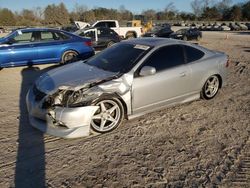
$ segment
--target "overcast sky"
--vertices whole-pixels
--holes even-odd
[[[12,10],[13,11],[19,11],[25,8],[27,9],[31,9],[38,6],[42,7],[46,7],[49,4],[55,3],[56,4],[63,2],[66,6],[69,11],[73,10],[74,6],[78,3],[80,5],[84,5],[88,7],[90,9],[97,7],[112,8],[119,9],[120,6],[124,4],[125,8],[137,14],[141,13],[142,11],[147,9],[164,10],[165,7],[171,2],[173,2],[177,10],[182,11],[188,12],[192,12],[192,10],[190,4],[191,0],[0,0],[0,8],[7,8]],[[246,2],[246,0],[234,0],[231,2],[235,3]],[[215,0],[213,1],[217,1],[219,0]]]

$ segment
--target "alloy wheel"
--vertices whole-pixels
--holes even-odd
[[[213,76],[211,76],[206,82],[204,89],[204,93],[207,98],[213,98],[217,93],[219,89],[219,80],[217,76],[215,75]]]
[[[95,104],[100,107],[99,108],[92,118],[91,125],[94,130],[98,132],[102,132],[102,133],[110,131],[117,127],[120,123],[122,119],[123,115],[123,112],[119,103],[113,100],[103,100]]]

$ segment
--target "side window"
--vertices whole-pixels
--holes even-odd
[[[52,32],[46,31],[42,31],[41,34],[41,41],[50,41],[55,40],[53,36]]]
[[[107,29],[99,29],[98,32],[98,36],[103,37],[109,35],[109,30]]]
[[[96,24],[95,27],[106,27],[106,23],[104,22],[100,22]]]
[[[150,66],[155,67],[157,72],[160,71],[180,65],[184,64],[184,57],[183,50],[182,46],[176,45],[172,45],[170,46],[162,47],[152,54],[146,61],[143,66]]]
[[[32,41],[31,39],[32,37],[32,32],[24,32],[22,33],[17,36],[13,38],[16,44],[17,43],[28,43]]]
[[[109,28],[113,27],[117,27],[116,26],[115,22],[108,22],[108,26]]]
[[[87,37],[94,38],[95,36],[95,32],[91,30],[91,31],[86,32],[85,35]]]
[[[66,40],[70,38],[70,37],[65,34],[61,32],[53,32],[53,36],[55,40]]]
[[[188,46],[184,46],[186,57],[187,63],[188,63],[199,60],[200,59],[205,55],[204,52],[201,51],[195,48]]]

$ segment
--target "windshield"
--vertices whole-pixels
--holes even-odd
[[[159,31],[159,30],[163,28],[159,26],[156,27],[153,27],[152,32],[155,33]]]
[[[12,35],[12,34],[16,32],[17,31],[13,31],[11,32],[6,35],[0,38],[7,38]]]
[[[176,34],[183,34],[188,30],[184,29],[183,29],[176,31]]]
[[[117,44],[112,46],[94,56],[84,63],[86,63],[90,65],[95,66],[101,69],[112,72],[125,73],[132,69],[135,64],[150,50],[150,46],[123,43],[119,43]]]

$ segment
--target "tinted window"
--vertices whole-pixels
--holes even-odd
[[[104,22],[100,22],[96,24],[95,27],[106,27],[106,23]]]
[[[173,45],[171,46],[163,47],[158,50],[152,54],[143,66],[150,66],[155,67],[157,71],[165,70],[165,69],[180,65],[184,64],[184,61],[183,50],[182,46],[177,45]]]
[[[108,26],[109,28],[112,27],[116,27],[116,26],[115,22],[108,22]]]
[[[204,52],[201,51],[195,48],[188,46],[184,46],[184,47],[186,54],[187,63],[189,63],[200,59],[204,56]]]
[[[150,50],[150,47],[146,46],[129,44],[119,43],[119,44],[112,46],[109,48],[99,53],[87,61],[86,63],[90,65],[98,67],[98,68],[113,72],[116,72],[125,73],[132,69],[141,57]]]
[[[110,33],[108,29],[98,29],[98,36],[100,36],[101,37],[110,35]]]

